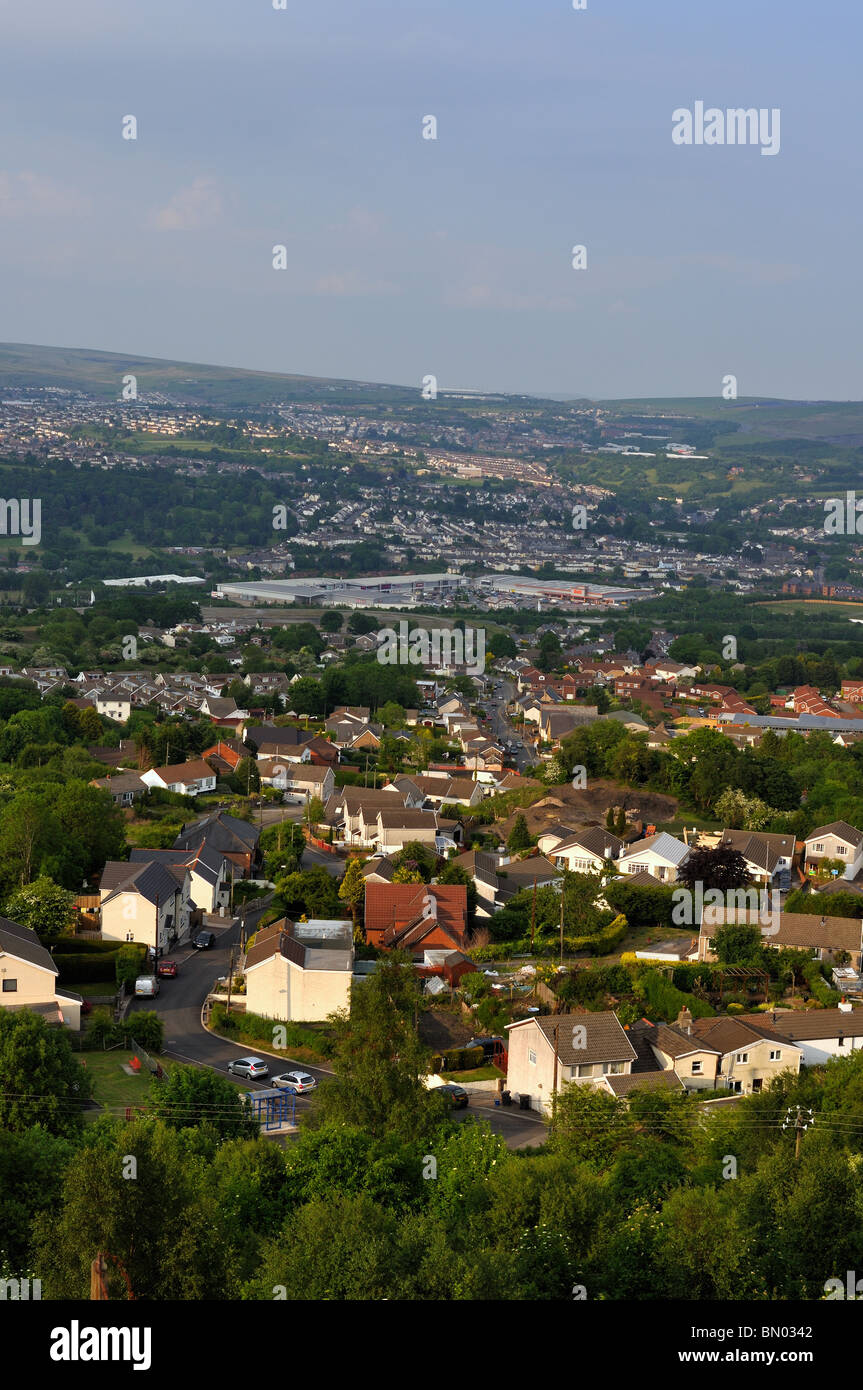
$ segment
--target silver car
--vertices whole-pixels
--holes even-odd
[[[229,1073],[253,1079],[258,1079],[269,1076],[269,1071],[267,1063],[258,1057],[247,1057],[230,1062],[227,1069]]]
[[[315,1088],[317,1084],[316,1079],[309,1074],[302,1071],[292,1071],[272,1077],[272,1085],[277,1088],[284,1089],[294,1094],[302,1094]]]

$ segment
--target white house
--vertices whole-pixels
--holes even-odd
[[[846,866],[842,877],[849,880],[855,878],[863,867],[863,832],[843,821],[838,821],[816,828],[805,838],[806,869],[810,873],[814,872],[821,859],[835,859],[842,860]]]
[[[664,883],[675,883],[678,871],[689,854],[689,847],[666,832],[660,832],[633,844],[615,860],[621,874],[630,875],[645,872]]]
[[[141,774],[141,779],[148,787],[166,790],[188,796],[195,796],[205,792],[215,790],[217,778],[215,773],[206,761],[199,759],[176,765],[153,768]]]

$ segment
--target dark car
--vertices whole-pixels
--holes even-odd
[[[171,959],[163,959],[158,962],[157,967],[157,975],[161,977],[175,977],[177,974],[177,962]]]
[[[211,948],[215,942],[215,936],[213,932],[209,931],[200,931],[193,940],[192,945],[199,950]]]
[[[498,1036],[486,1036],[474,1038],[466,1044],[466,1049],[482,1047],[485,1061],[490,1061],[502,1055],[506,1048],[505,1040]]]
[[[467,1091],[462,1087],[453,1083],[448,1083],[434,1088],[434,1094],[441,1094],[451,1102],[453,1108],[466,1108],[469,1104],[469,1096]]]

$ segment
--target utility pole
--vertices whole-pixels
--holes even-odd
[[[229,966],[226,1013],[229,1018],[230,1014],[231,995],[233,972],[234,950],[232,945]]]
[[[533,954],[534,946],[535,924],[536,902],[537,882],[537,878],[534,876],[533,887],[532,907],[531,918],[531,954]]]
[[[564,930],[565,880],[561,888],[560,934],[560,958],[559,963],[562,968],[563,962],[564,940],[563,934]]]
[[[559,1023],[555,1023],[553,1032],[554,1046],[554,1062],[552,1096],[552,1112],[550,1124],[550,1133],[554,1130],[556,1118],[558,1078],[559,1054]]]
[[[105,1259],[101,1251],[91,1263],[90,1270],[90,1300],[104,1301],[108,1299],[107,1287],[105,1281],[107,1267]]]

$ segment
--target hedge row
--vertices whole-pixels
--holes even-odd
[[[530,936],[514,940],[494,943],[484,947],[474,948],[468,952],[470,958],[477,962],[507,959],[522,955],[533,955],[539,957],[556,957],[560,950],[560,938],[535,939],[532,949]],[[624,939],[629,929],[626,920],[615,919],[609,925],[590,935],[563,938],[564,953],[570,955],[582,952],[597,956],[608,954]]]
[[[430,1063],[431,1073],[439,1073],[447,1071],[462,1071],[473,1070],[483,1065],[484,1053],[482,1046],[472,1048],[452,1048],[441,1054],[433,1054]]]
[[[115,941],[109,941],[81,939],[76,936],[62,936],[54,943],[54,950],[66,955],[78,955],[91,953],[102,954],[116,953],[122,943]]]
[[[841,994],[827,985],[823,977],[820,963],[813,960],[804,967],[803,974],[812,995],[824,1007],[835,1008],[840,1001]]]
[[[284,1050],[302,1047],[322,1057],[329,1057],[332,1052],[332,1044],[330,1039],[311,1029],[306,1029],[297,1024],[262,1017],[253,1013],[228,1013],[225,1005],[218,1003],[213,1006],[210,1022],[216,1031],[232,1035],[240,1034],[267,1043],[270,1048],[274,1047],[274,1032],[276,1028],[284,1029]]]
[[[116,1024],[108,1008],[99,1008],[93,1011],[86,1031],[81,1035],[80,1048],[86,1051],[103,1050],[104,1046],[122,1045],[130,1049],[134,1041],[149,1053],[161,1052],[164,1041],[164,1022],[155,1011],[138,1011],[123,1023]]]
[[[115,954],[102,956],[84,955],[56,955],[52,958],[59,971],[59,984],[69,984],[81,981],[100,982],[115,980]]]

